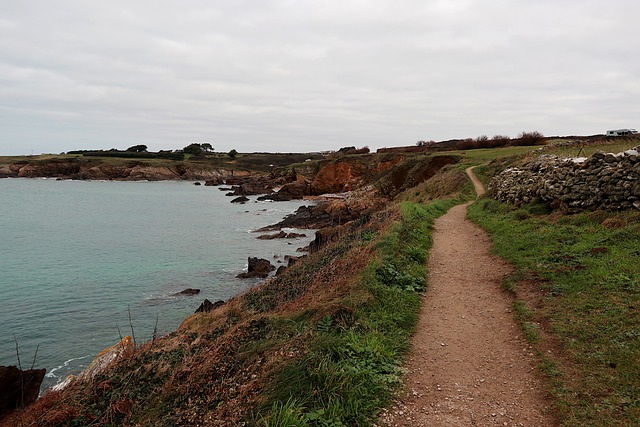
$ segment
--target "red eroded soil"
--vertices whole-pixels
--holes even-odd
[[[487,234],[465,218],[467,205],[458,205],[436,221],[428,266],[428,289],[424,297],[420,318],[406,365],[405,387],[392,407],[381,414],[378,425],[390,426],[558,426],[551,405],[538,374],[535,357],[512,313],[512,298],[500,288],[502,278],[511,272],[511,268],[505,261],[489,254],[491,243]],[[484,190],[473,174],[468,171],[480,195]]]

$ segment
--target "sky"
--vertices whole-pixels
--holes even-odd
[[[55,0],[0,0],[0,155],[55,153],[81,149],[122,149],[142,143],[154,151],[181,148],[193,142],[210,142],[216,151],[312,152],[350,146],[372,148],[413,145],[418,141],[501,135],[515,136],[524,131],[538,131],[546,135],[592,135],[619,128],[640,128],[640,3],[636,0],[231,0]]]

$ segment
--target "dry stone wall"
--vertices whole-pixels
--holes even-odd
[[[490,193],[495,199],[517,205],[530,202],[537,198],[550,203],[552,207],[569,212],[600,208],[614,210],[634,208],[640,209],[640,145],[630,150],[616,154],[598,152],[587,158],[566,159],[551,155],[543,155],[521,168],[508,168],[491,181],[489,188]]]

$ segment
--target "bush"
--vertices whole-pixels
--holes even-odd
[[[126,151],[130,152],[134,152],[138,153],[142,152],[146,152],[148,147],[145,145],[136,145],[134,146],[128,147]]]
[[[523,146],[527,146],[538,145],[544,142],[544,135],[536,130],[532,132],[523,132],[519,134],[517,139],[512,142],[512,145]]]

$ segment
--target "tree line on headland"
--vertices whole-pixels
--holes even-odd
[[[65,154],[73,154],[91,157],[111,157],[124,158],[147,159],[166,159],[180,161],[184,160],[186,155],[190,155],[197,158],[204,158],[208,153],[213,153],[214,147],[209,143],[191,143],[182,149],[174,150],[160,150],[157,152],[149,152],[147,146],[143,144],[135,145],[130,147],[125,150],[120,150],[113,148],[109,150],[75,150],[69,151]],[[237,157],[238,153],[234,148],[226,154],[232,161]]]

